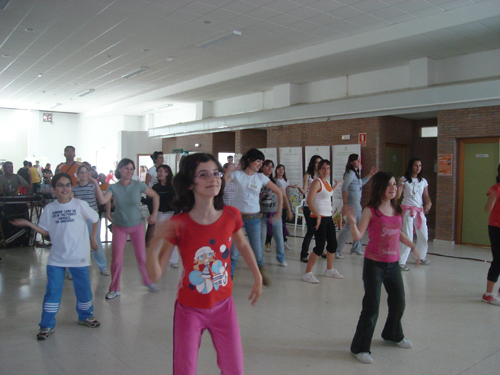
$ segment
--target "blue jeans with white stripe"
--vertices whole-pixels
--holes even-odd
[[[55,316],[59,309],[62,295],[66,267],[62,267],[47,265],[47,283],[46,292],[43,303],[43,308],[41,321],[39,325],[42,328],[54,328],[56,324]],[[82,321],[93,316],[93,311],[92,294],[89,276],[89,267],[68,267],[73,277],[73,284],[77,301],[76,308],[78,319]]]

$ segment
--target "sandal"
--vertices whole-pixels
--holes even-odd
[[[40,341],[49,339],[54,332],[55,330],[55,328],[49,328],[41,327],[38,334],[37,335],[37,340],[41,340]]]
[[[92,317],[86,319],[82,321],[78,321],[79,326],[80,325],[84,325],[90,328],[96,328],[100,326],[100,322],[98,321],[92,316]]]

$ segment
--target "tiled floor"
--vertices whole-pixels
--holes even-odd
[[[235,278],[234,297],[240,321],[247,374],[271,375],[292,374],[392,374],[487,375],[498,374],[500,366],[500,308],[480,302],[489,263],[429,254],[430,266],[411,267],[410,272],[404,273],[407,305],[403,323],[405,334],[415,345],[410,351],[385,344],[380,337],[387,310],[385,301],[381,304],[380,315],[372,346],[373,365],[364,365],[350,355],[349,348],[360,311],[363,292],[361,276],[363,258],[347,253],[344,259],[335,261],[335,267],[345,276],[344,280],[322,278],[326,260],[319,260],[314,270],[320,282],[317,286],[300,281],[306,265],[298,261],[301,238],[292,238],[288,240],[292,247],[287,253],[288,268],[278,268],[274,253],[265,253],[267,268],[273,282],[263,293],[256,306],[251,306],[247,299],[252,284],[251,275],[243,261],[239,262]],[[127,244],[122,282],[122,296],[110,301],[104,299],[111,278],[99,275],[96,265],[90,270],[94,295],[95,315],[102,323],[100,328],[92,329],[76,325],[75,299],[71,281],[66,281],[61,308],[57,316],[57,332],[47,341],[39,343],[36,339],[46,281],[45,267],[49,249],[18,248],[0,251],[4,260],[0,267],[0,375],[51,374],[141,374],[170,374],[172,361],[172,326],[176,286],[182,271],[169,268],[161,283],[160,293],[150,293],[142,285],[131,247]],[[489,250],[470,246],[438,247],[431,244],[429,253],[485,260],[490,260]],[[198,364],[198,374],[218,374],[214,349],[207,332],[203,337]],[[106,245],[106,254],[110,257],[110,245]]]

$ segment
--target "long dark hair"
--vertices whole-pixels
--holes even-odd
[[[273,161],[268,159],[264,161],[259,171],[259,173],[263,173],[262,167],[267,166],[267,165],[272,164],[274,169],[274,163]],[[275,180],[272,175],[272,172],[269,177],[270,181],[274,183],[275,185]]]
[[[129,164],[132,164],[133,166],[134,171],[135,169],[135,165],[134,161],[128,158],[123,158],[125,159],[120,160],[114,173],[116,178],[121,179],[121,175],[119,171],[121,168]]]
[[[351,170],[354,171],[355,174],[358,179],[360,179],[359,168],[357,169],[355,169],[351,163],[359,159],[359,155],[357,154],[350,154],[346,165],[345,172],[343,176],[344,179],[344,181],[346,177]]]
[[[278,178],[277,174],[277,170],[282,167],[283,167],[284,171],[283,175],[283,179],[287,182],[288,182],[286,175],[286,169],[284,165],[282,164],[278,164],[275,168],[275,173],[274,178],[276,179]]]
[[[408,163],[406,171],[404,175],[405,179],[410,183],[412,182],[412,177],[411,179],[413,164],[417,161],[421,161],[421,159],[417,158],[411,158]],[[417,176],[419,182],[423,181],[422,180],[422,173],[423,169],[422,168],[420,172]]]
[[[194,183],[196,169],[200,163],[204,163],[212,161],[216,164],[217,168],[220,172],[223,172],[222,166],[219,162],[213,155],[205,153],[196,153],[183,157],[180,163],[179,170],[173,180],[173,185],[176,194],[171,206],[178,212],[190,212],[194,206],[195,202],[194,194],[191,188]],[[221,178],[221,183],[220,190],[217,196],[214,197],[214,207],[217,211],[224,207],[223,197],[225,184],[224,178]]]
[[[378,209],[381,204],[388,186],[391,179],[396,177],[390,172],[381,171],[376,173],[373,177],[371,187],[370,199],[367,205],[369,207],[374,208],[375,212],[377,216],[382,216],[378,214]],[[399,204],[396,195],[396,197],[391,200],[391,205],[397,214],[400,215],[402,214],[402,210]]]
[[[497,172],[496,181],[498,183],[500,183],[500,163],[497,168]]]
[[[166,180],[166,185],[172,185],[173,179],[172,171],[170,167],[167,165],[166,164],[162,164],[156,168],[156,171],[161,168],[168,172]],[[160,181],[159,183],[161,184]]]
[[[264,161],[265,160],[265,156],[261,151],[256,148],[249,149],[241,158],[240,160],[242,167],[243,172],[252,162],[256,160],[260,160]]]
[[[321,156],[317,155],[313,155],[310,160],[309,164],[305,173],[311,175],[309,176],[314,177],[315,173],[315,163],[318,158],[322,160],[323,159]]]

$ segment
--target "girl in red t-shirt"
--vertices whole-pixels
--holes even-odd
[[[411,248],[415,253],[416,259],[420,259],[415,245],[401,232],[402,222],[402,211],[397,202],[397,186],[393,174],[389,172],[379,172],[374,175],[369,203],[363,211],[358,227],[356,223],[356,217],[352,210],[347,210],[347,217],[351,226],[351,232],[354,241],[360,241],[367,229],[369,234],[369,242],[366,249],[363,272],[363,278],[365,293],[362,304],[362,310],[351,346],[351,351],[358,360],[368,364],[373,362],[370,351],[371,343],[379,311],[381,287],[383,283],[388,295],[388,317],[381,335],[383,339],[400,347],[410,349],[413,345],[403,334],[401,320],[405,307],[404,287],[399,264],[399,241]]]
[[[493,291],[495,284],[498,280],[500,273],[500,163],[497,170],[498,174],[496,178],[497,184],[492,186],[487,193],[488,200],[485,206],[485,211],[490,213],[488,225],[488,229],[493,259],[487,275],[487,284],[486,293],[482,296],[482,301],[494,305],[500,305],[500,297],[496,294]]]
[[[177,196],[172,204],[179,214],[174,216],[157,229],[148,247],[147,258],[147,267],[150,278],[156,282],[160,279],[167,265],[174,246],[178,247],[183,265],[183,274],[179,284],[174,316],[174,331],[173,374],[196,374],[198,353],[202,332],[207,328],[211,334],[217,355],[217,362],[222,374],[244,374],[243,354],[238,323],[232,295],[232,279],[228,277],[231,267],[230,251],[233,240],[252,272],[255,280],[249,299],[255,304],[262,291],[262,279],[252,250],[242,230],[243,223],[240,212],[233,207],[223,205],[224,182],[222,168],[219,162],[210,154],[198,153],[187,156],[182,160],[179,173],[174,177],[174,188]]]

